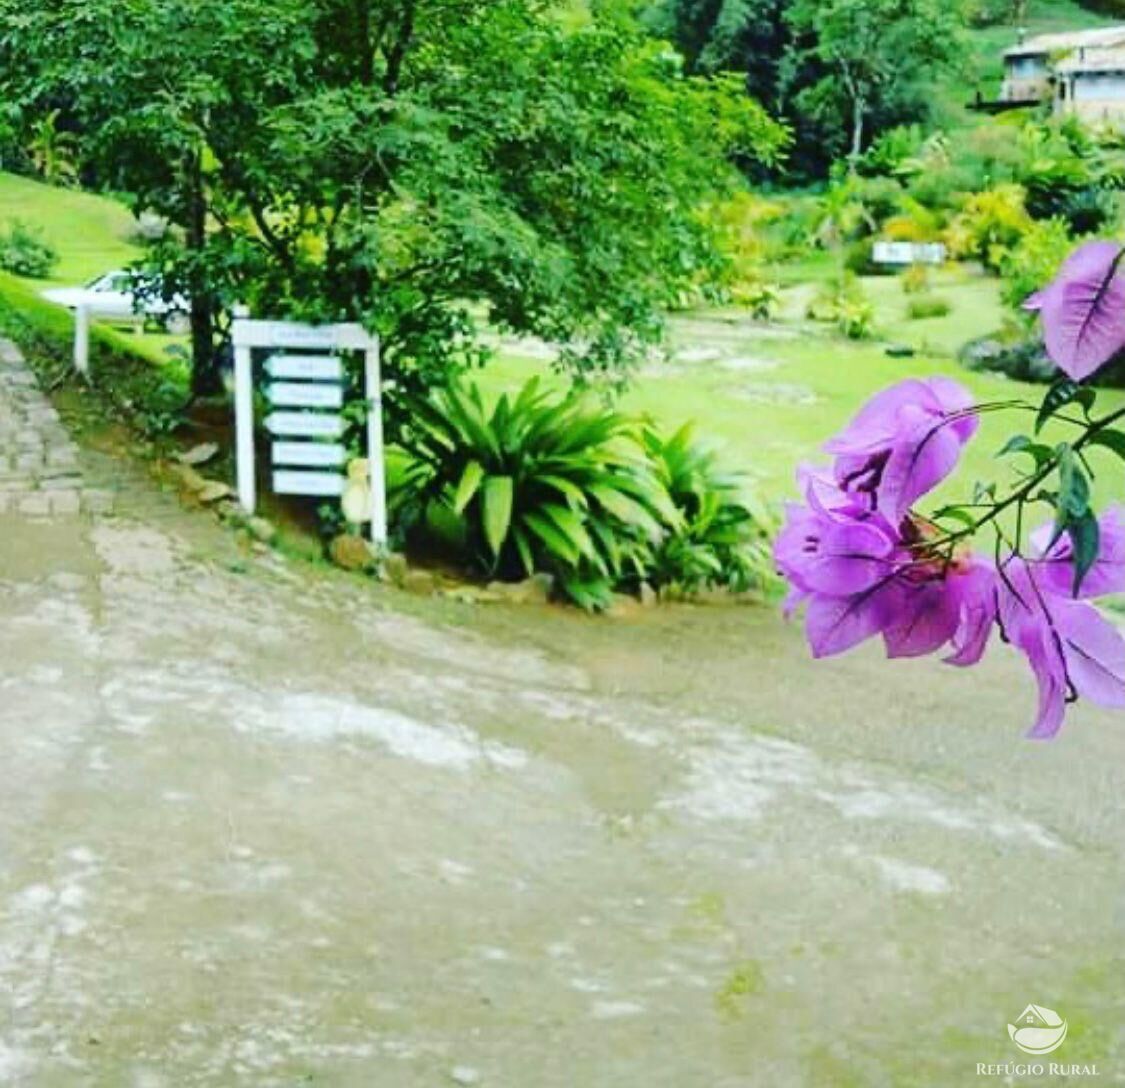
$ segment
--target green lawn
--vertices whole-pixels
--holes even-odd
[[[139,256],[141,251],[129,241],[134,219],[123,205],[113,200],[76,190],[48,186],[27,178],[0,173],[0,224],[17,218],[40,229],[62,258],[49,281],[44,281],[43,286],[85,283],[102,273],[122,267]]]
[[[983,402],[1018,398],[1038,406],[1044,387],[1023,385],[1001,377],[967,372],[952,358],[926,354],[902,360],[888,357],[882,342],[853,343],[813,329],[762,328],[732,313],[676,321],[674,338],[680,358],[648,367],[624,398],[624,406],[672,428],[690,419],[724,448],[728,464],[744,473],[760,496],[775,500],[792,495],[795,465],[817,458],[820,444],[846,422],[872,392],[910,376],[944,375],[962,382]],[[985,417],[980,436],[966,452],[963,474],[942,493],[949,499],[967,497],[975,481],[1004,483],[1013,477],[993,456],[1015,428],[1032,429],[1031,411]],[[533,373],[551,375],[548,362],[508,350],[487,367],[480,378],[488,392],[514,389]],[[1098,458],[1099,482],[1109,496],[1125,498],[1119,463]],[[1107,405],[1125,405],[1125,393],[1114,391],[1101,394]],[[1048,437],[1062,438],[1069,428],[1060,424],[1048,430]]]

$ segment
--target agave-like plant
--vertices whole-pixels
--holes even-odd
[[[774,527],[773,515],[745,493],[741,477],[722,471],[717,451],[697,438],[693,424],[686,424],[668,439],[652,427],[645,428],[643,439],[646,451],[660,481],[682,515],[678,528],[669,531],[653,550],[647,579],[655,586],[691,594],[709,585],[739,591],[769,586],[776,580],[770,542]]]
[[[668,533],[678,531],[683,518],[645,454],[641,424],[584,393],[553,394],[532,378],[515,396],[501,395],[489,410],[477,385],[456,383],[409,402],[410,418],[402,443],[415,462],[407,484],[424,503],[443,503],[464,519],[473,556],[480,568],[499,578],[515,578],[541,571],[553,573],[565,594],[585,608],[606,606],[614,587],[627,578],[644,578],[654,550]]]

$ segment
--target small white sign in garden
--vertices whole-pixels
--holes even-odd
[[[876,264],[905,266],[914,264],[941,265],[947,260],[947,249],[942,243],[925,243],[878,241],[873,245],[872,258]]]
[[[367,405],[367,457],[365,473],[370,486],[370,503],[362,504],[370,522],[372,542],[385,545],[387,534],[379,339],[355,324],[316,326],[237,318],[232,327],[235,362],[238,493],[242,508],[253,514],[257,504],[257,479],[254,404],[256,354],[261,360],[264,394],[270,409],[263,422],[273,439],[270,447],[271,483],[274,493],[315,497],[340,497],[345,494],[347,450],[339,440],[345,432],[345,355],[363,355]]]

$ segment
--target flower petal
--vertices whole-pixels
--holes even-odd
[[[1118,272],[1123,249],[1118,243],[1102,241],[1088,243],[1077,250],[1063,266],[1057,278],[1041,295],[1039,302],[1045,342],[1049,356],[1073,380],[1080,381],[1094,373],[1125,346],[1125,279]]]
[[[811,598],[806,617],[806,633],[814,657],[819,658],[837,655],[880,633],[895,613],[895,606],[900,590],[894,582],[889,582],[850,597],[841,598],[816,595]]]
[[[1079,695],[1102,706],[1113,708],[1125,708],[1125,641],[1119,631],[1092,606],[1084,603],[1066,602],[1055,609],[1055,625],[1061,641],[1069,679]]]
[[[959,603],[944,581],[904,588],[902,609],[883,631],[888,657],[893,658],[923,656],[934,652],[952,639],[960,624]]]

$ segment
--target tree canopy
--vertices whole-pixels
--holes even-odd
[[[733,71],[745,74],[747,91],[774,113],[790,119],[796,133],[793,166],[803,174],[822,175],[832,161],[847,153],[854,157],[882,129],[926,117],[932,101],[927,81],[936,68],[952,63],[959,53],[961,18],[958,5],[939,0],[651,0],[643,19],[652,31],[669,39],[685,54],[691,72]]]
[[[430,385],[479,356],[482,325],[559,342],[572,372],[620,374],[660,336],[664,309],[687,289],[703,287],[720,272],[722,258],[701,207],[735,182],[732,160],[777,163],[789,136],[732,78],[685,76],[679,59],[610,7],[575,25],[542,0],[0,0],[0,85],[18,122],[28,125],[50,108],[81,141],[85,181],[128,194],[136,210],[161,213],[180,229],[152,250],[150,264],[164,273],[165,290],[191,292],[197,389],[212,384],[215,331],[237,301],[263,315],[361,321],[384,335],[389,372],[400,386]]]

